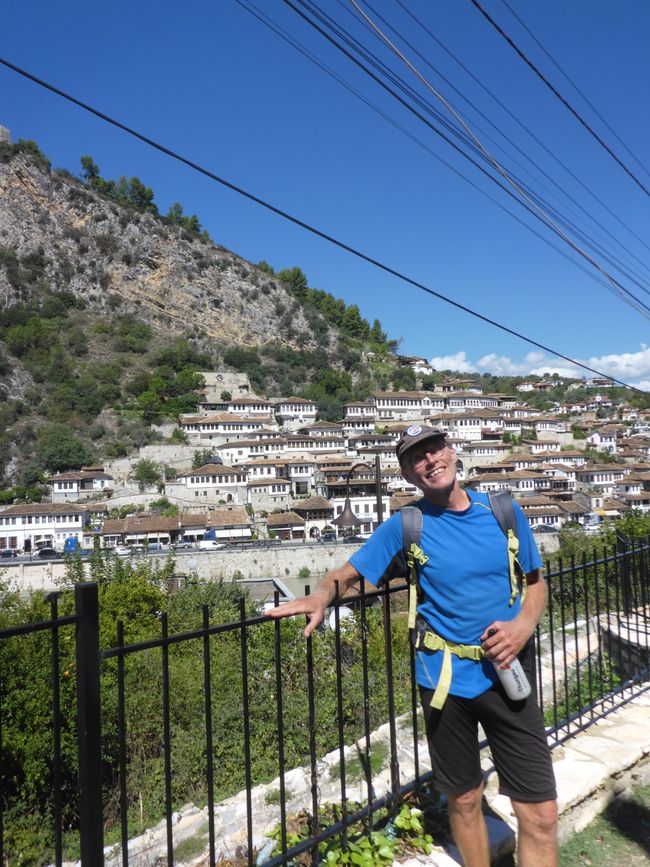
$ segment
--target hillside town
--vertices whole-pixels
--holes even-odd
[[[568,524],[594,533],[629,510],[650,511],[650,411],[637,410],[624,400],[608,398],[608,380],[580,381],[579,388],[591,396],[572,402],[570,398],[542,414],[525,400],[529,394],[547,391],[559,384],[550,378],[519,383],[516,394],[484,393],[479,381],[448,376],[432,390],[376,391],[365,400],[346,404],[344,417],[338,422],[318,421],[316,403],[296,396],[270,400],[254,394],[245,374],[204,372],[205,389],[195,413],[179,416],[178,423],[160,427],[167,438],[130,458],[60,473],[49,478],[49,502],[10,505],[0,512],[0,553],[5,557],[25,553],[55,556],[64,550],[91,549],[96,544],[123,554],[138,550],[197,545],[209,547],[266,540],[336,541],[351,538],[359,541],[418,494],[401,476],[394,449],[402,430],[415,423],[443,429],[456,449],[460,482],[478,491],[509,491],[519,502],[533,530],[544,541]],[[165,469],[157,483],[147,485],[134,479],[133,466],[143,460]],[[428,375],[433,371],[423,358],[404,358],[415,373]],[[340,523],[348,497],[354,519]],[[164,503],[163,515],[150,505]]]

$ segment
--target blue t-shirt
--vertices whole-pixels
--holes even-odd
[[[416,505],[423,511],[421,549],[429,559],[419,570],[423,600],[418,606],[418,612],[438,635],[451,642],[472,645],[480,644],[480,635],[493,620],[512,620],[520,610],[520,596],[510,605],[511,592],[506,537],[492,513],[487,495],[466,489],[471,504],[463,511],[444,510],[423,499]],[[400,514],[396,514],[379,527],[365,545],[350,558],[350,562],[365,579],[376,585],[384,575],[392,560],[402,549],[402,523]],[[451,694],[468,698],[476,697],[498,681],[491,662],[461,659],[452,655]],[[518,525],[519,561],[526,574],[542,567],[542,562],[527,521],[516,501],[514,507]],[[433,689],[437,685],[443,653],[425,650],[416,654],[416,680],[423,687]]]

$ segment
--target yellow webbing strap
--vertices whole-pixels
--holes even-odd
[[[522,568],[518,562],[517,557],[519,549],[519,541],[512,529],[507,529],[507,542],[510,584],[511,593],[509,605],[512,606],[519,592],[519,576],[521,576],[522,583],[521,592],[522,596],[521,601],[525,599],[526,587],[525,575]]]
[[[418,633],[415,645],[416,650],[424,647],[433,651],[443,651],[443,660],[439,679],[430,704],[432,708],[440,710],[444,704],[448,695],[451,684],[452,674],[452,663],[451,658],[452,654],[460,658],[478,661],[483,658],[484,654],[483,648],[479,645],[462,645],[447,641],[430,630]]]
[[[416,621],[418,596],[418,572],[416,562],[423,566],[429,559],[415,542],[412,542],[406,556],[408,572],[407,576],[409,585],[408,616],[408,629],[415,629]]]

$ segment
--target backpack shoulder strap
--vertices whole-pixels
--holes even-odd
[[[522,602],[524,600],[526,587],[524,572],[517,558],[519,550],[518,529],[516,514],[511,496],[508,491],[488,492],[489,504],[494,516],[507,539],[510,583],[511,587],[510,606],[521,591]]]
[[[490,507],[499,525],[506,536],[508,535],[508,530],[511,530],[516,537],[518,537],[518,529],[517,520],[511,496],[507,491],[499,491],[497,492],[489,492],[488,496]]]
[[[422,531],[422,511],[415,506],[406,506],[401,509],[402,531],[402,546],[407,568],[407,576],[409,587],[408,620],[408,629],[415,629],[419,586],[418,564],[423,565],[428,561],[428,557],[424,554],[420,546]]]
[[[412,543],[420,546],[422,531],[422,513],[420,509],[414,506],[405,506],[400,510],[402,525],[402,545],[405,557],[410,549]]]

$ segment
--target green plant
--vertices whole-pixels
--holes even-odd
[[[311,572],[309,568],[307,567],[302,567],[299,571],[297,577],[301,579],[306,579],[310,577],[311,576]]]
[[[205,849],[207,841],[207,823],[206,826],[201,828],[195,835],[186,838],[174,846],[174,854],[176,862],[186,861],[198,855]]]
[[[281,800],[281,792],[279,788],[277,789],[273,789],[267,792],[265,796],[265,803],[268,805],[278,805]],[[288,801],[293,797],[293,793],[288,787],[285,791],[285,800]]]
[[[358,748],[358,755],[350,759],[346,764],[346,781],[353,782],[359,781],[365,778],[368,761],[368,754]],[[373,776],[375,775],[386,766],[388,755],[388,745],[384,742],[380,741],[373,745],[370,752],[370,768]],[[339,763],[335,763],[330,767],[329,772],[330,776],[334,778],[340,778],[341,769]]]
[[[348,828],[347,844],[344,848],[342,834],[336,834],[319,845],[319,852],[322,862],[333,867],[340,865],[360,865],[368,867],[380,867],[392,864],[395,858],[416,853],[430,854],[434,845],[432,836],[426,832],[423,811],[416,805],[407,802],[401,804],[396,812],[389,813],[385,808],[375,814],[373,829],[368,828],[366,823],[358,822]],[[286,826],[286,843],[289,848],[311,837],[314,830],[313,818],[306,810],[288,818]],[[341,805],[324,805],[321,811],[320,827],[334,824],[342,818]],[[282,838],[282,829],[278,825],[268,836],[280,844]],[[303,865],[311,864],[311,856],[307,854],[297,856],[293,863]],[[357,809],[362,805],[348,801],[347,812]],[[275,847],[274,854],[278,854],[279,847]]]

